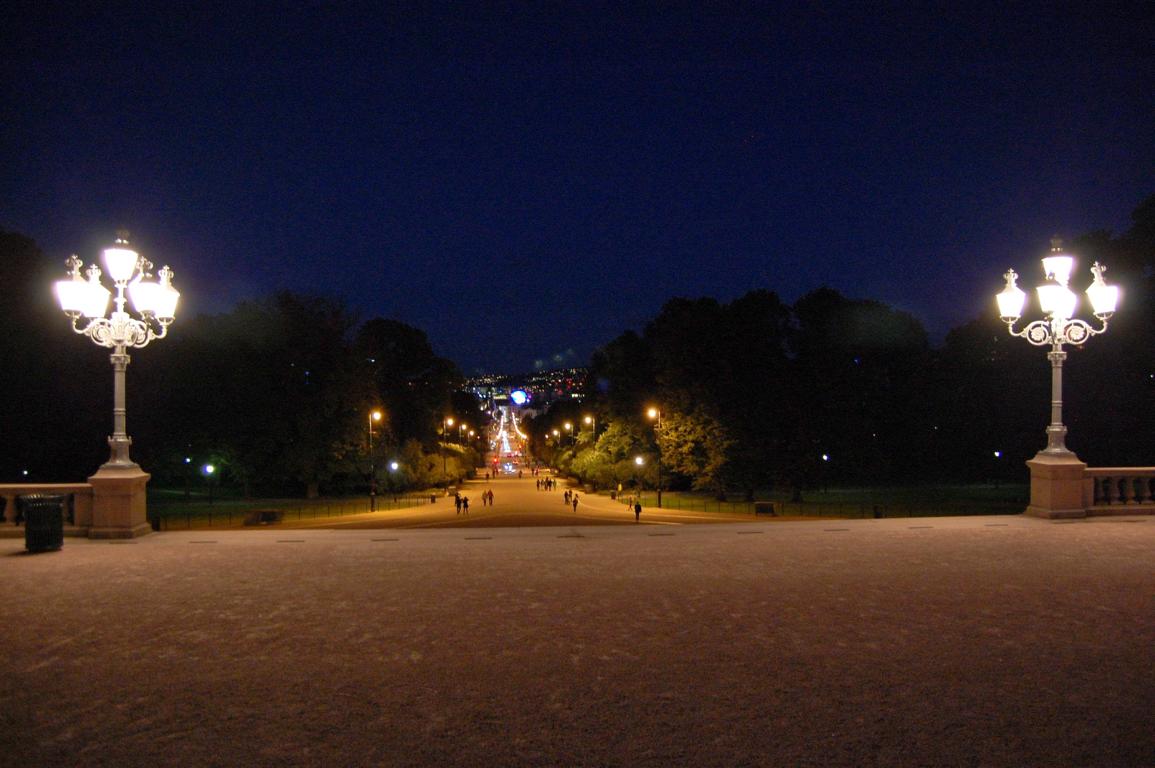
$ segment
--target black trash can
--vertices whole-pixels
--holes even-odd
[[[24,520],[26,549],[32,553],[61,550],[63,544],[63,523],[64,509],[67,499],[66,495],[38,494],[28,494],[17,497],[17,507]]]

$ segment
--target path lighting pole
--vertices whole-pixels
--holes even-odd
[[[634,459],[635,467],[636,467],[634,476],[635,480],[635,485],[637,489],[639,503],[641,500],[641,490],[642,490],[639,479],[639,473],[645,462],[643,456],[637,455]]]
[[[384,416],[380,410],[373,410],[368,415],[368,449],[370,460],[370,484],[369,488],[370,506],[370,511],[375,511],[376,507],[376,485],[375,458],[373,452],[373,426],[374,422],[379,422]]]
[[[572,422],[566,421],[563,426],[566,432],[568,433],[571,440],[571,447],[576,441],[576,437],[573,431],[574,426]]]
[[[215,464],[207,463],[202,468],[202,472],[206,480],[206,484],[209,490],[209,505],[212,506],[213,502],[213,480],[216,470]]]
[[[102,269],[94,263],[84,270],[82,261],[75,254],[66,261],[70,277],[55,283],[55,292],[61,308],[70,320],[74,331],[111,350],[110,359],[113,369],[113,434],[108,438],[110,458],[90,480],[94,483],[94,506],[89,536],[105,538],[120,538],[141,535],[149,530],[146,518],[144,489],[149,477],[129,456],[131,440],[126,431],[125,372],[130,359],[127,349],[146,347],[152,340],[165,337],[174,317],[180,293],[172,285],[173,272],[166,265],[153,277],[153,264],[129,247],[127,232],[120,232],[113,246],[104,250],[102,255],[105,269],[115,288],[115,296],[101,283]],[[133,318],[125,308],[129,301],[140,318]],[[115,308],[108,313],[110,298]]]
[[[448,431],[455,423],[453,417],[448,417],[444,419],[442,432],[441,451],[443,463],[443,480],[445,485],[446,493],[448,492],[448,482],[447,467],[445,449],[445,442],[448,438]]]
[[[1118,286],[1108,286],[1102,277],[1107,268],[1096,261],[1090,269],[1094,280],[1085,292],[1091,305],[1091,312],[1101,325],[1097,328],[1074,316],[1079,297],[1068,286],[1075,259],[1062,251],[1061,240],[1055,237],[1049,254],[1041,259],[1046,280],[1035,289],[1044,319],[1031,322],[1020,330],[1014,329],[1026,303],[1026,295],[1016,284],[1018,276],[1012,268],[1005,273],[1006,287],[997,296],[1000,317],[1006,324],[1011,335],[1024,338],[1034,346],[1050,346],[1048,358],[1051,362],[1051,420],[1047,430],[1047,446],[1027,463],[1031,470],[1031,504],[1028,513],[1046,517],[1085,517],[1085,505],[1082,498],[1082,473],[1086,466],[1064,444],[1067,430],[1062,421],[1062,366],[1068,354],[1062,348],[1066,344],[1080,346],[1090,337],[1106,331],[1108,320],[1116,310],[1119,294]]]
[[[662,455],[660,443],[660,435],[662,427],[662,411],[654,407],[650,407],[647,412],[648,418],[655,422],[656,463],[657,471],[657,507],[661,509],[662,503]]]
[[[587,415],[583,417],[583,421],[585,424],[590,426],[595,442],[597,437],[596,432],[596,417],[592,415]]]

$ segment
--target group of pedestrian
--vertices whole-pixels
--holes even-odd
[[[557,481],[553,476],[536,477],[535,484],[537,490],[551,491],[557,487]],[[563,503],[571,507],[576,515],[579,505],[579,495],[576,490],[566,489],[563,494]],[[635,515],[635,522],[639,522],[642,509],[640,498],[631,495],[626,500],[627,509],[633,511]],[[454,493],[457,514],[469,514],[469,498],[459,493]],[[494,495],[492,489],[486,489],[481,493],[482,505],[492,507],[494,502]],[[537,476],[538,472],[535,468],[532,473]],[[487,474],[487,480],[491,477]]]

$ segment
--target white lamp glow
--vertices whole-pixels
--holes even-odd
[[[1065,286],[1068,284],[1074,261],[1072,256],[1061,254],[1054,254],[1053,254],[1042,259],[1044,274],[1049,277],[1053,277],[1059,284]]]
[[[1104,318],[1108,317],[1114,313],[1117,307],[1119,292],[1118,286],[1108,286],[1103,279],[1103,272],[1107,269],[1097,262],[1090,268],[1094,277],[1093,283],[1085,291],[1091,303],[1093,312],[1097,317]]]
[[[1073,317],[1077,301],[1077,295],[1064,285],[1055,280],[1051,280],[1036,288],[1042,312],[1047,315],[1057,318],[1067,319]]]
[[[1005,289],[996,296],[1001,318],[1005,320],[1010,319],[1017,319],[1021,317],[1026,298],[1026,294],[1016,285],[1017,276],[1013,269],[1004,274],[1007,284]]]
[[[130,279],[135,271],[139,260],[139,254],[131,249],[114,246],[103,251],[103,257],[109,276],[114,282],[123,283]]]

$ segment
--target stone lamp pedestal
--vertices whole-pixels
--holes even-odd
[[[1037,517],[1051,519],[1083,518],[1087,516],[1084,494],[1084,475],[1087,465],[1072,452],[1050,453],[1043,451],[1027,462],[1030,472],[1030,502],[1025,514]]]
[[[102,467],[88,480],[93,489],[92,521],[88,538],[99,539],[115,539],[134,538],[150,533],[152,529],[147,519],[146,500],[146,488],[150,475],[141,470],[139,466],[134,465],[127,467]]]

